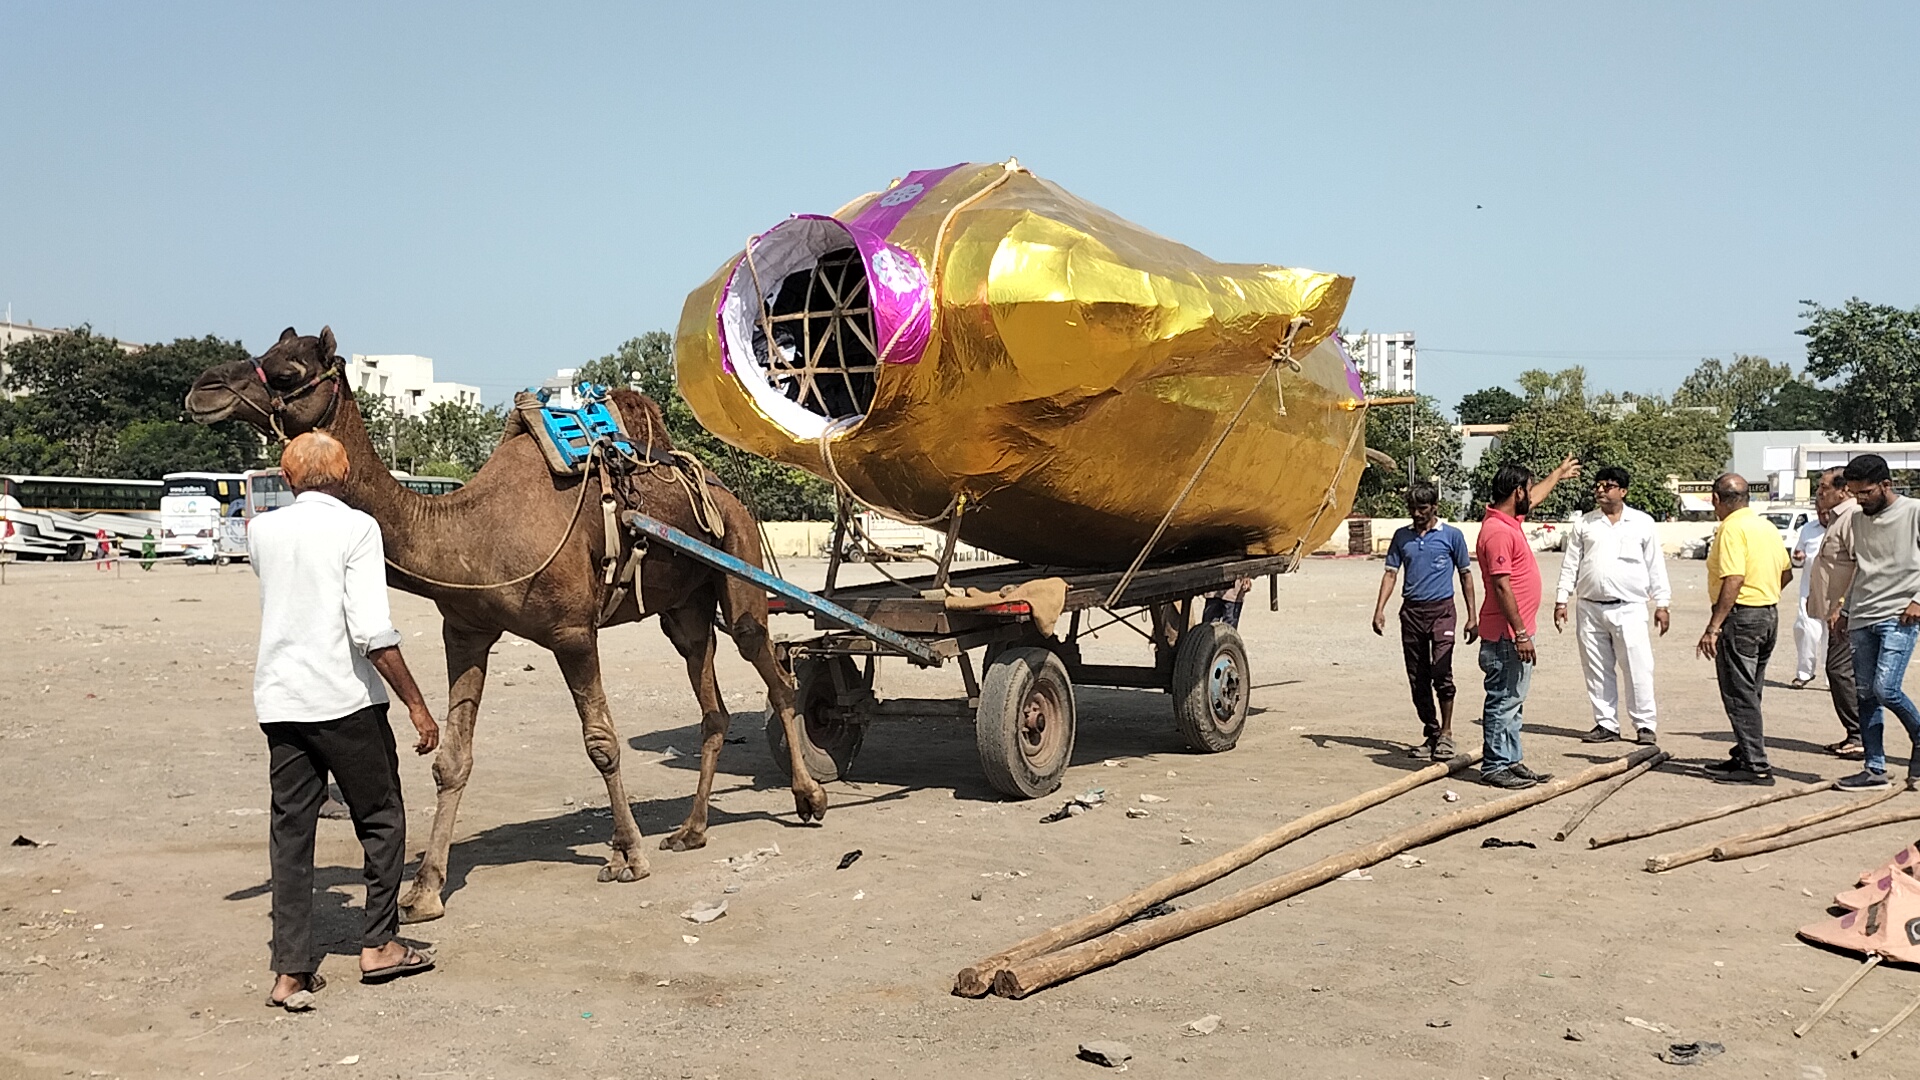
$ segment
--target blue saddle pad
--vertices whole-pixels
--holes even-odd
[[[628,457],[635,457],[635,448],[625,437],[611,410],[605,386],[584,383],[577,389],[577,396],[583,403],[579,408],[565,408],[547,403],[547,393],[541,391],[542,406],[539,415],[545,437],[572,469],[579,470],[590,460],[594,446],[605,438],[617,452]]]

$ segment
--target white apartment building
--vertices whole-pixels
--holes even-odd
[[[543,380],[537,389],[547,392],[549,403],[558,408],[572,409],[579,408],[581,403],[575,391],[577,368],[559,368],[553,377]]]
[[[411,417],[422,417],[435,403],[446,402],[474,406],[481,404],[481,390],[475,386],[433,379],[433,359],[411,354],[353,354],[346,367],[349,384],[355,391],[376,394],[386,398],[398,413]]]
[[[1371,377],[1372,392],[1382,396],[1416,394],[1416,359],[1415,336],[1411,331],[1360,335],[1347,343],[1348,350],[1362,371]]]

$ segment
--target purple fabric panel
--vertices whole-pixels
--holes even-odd
[[[915,363],[922,356],[931,336],[933,298],[928,274],[915,256],[886,239],[902,218],[936,184],[967,165],[963,163],[942,169],[913,171],[892,188],[883,193],[851,221],[843,224],[826,215],[799,214],[748,241],[750,247],[797,220],[833,221],[845,230],[861,257],[867,273],[877,340],[883,362],[901,364]],[[748,272],[744,255],[730,274],[715,313],[723,370],[732,373],[734,369],[724,330],[724,304],[742,273]]]
[[[867,232],[875,241],[884,241],[901,219],[925,194],[942,180],[967,165],[962,163],[942,169],[913,171],[902,179],[900,183],[879,196],[849,223],[849,230],[857,234]]]

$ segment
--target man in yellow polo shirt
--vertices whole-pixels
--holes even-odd
[[[1708,553],[1709,594],[1713,601],[1709,623],[1697,647],[1698,654],[1714,661],[1721,698],[1734,733],[1734,745],[1728,760],[1703,767],[1717,782],[1771,785],[1774,778],[1765,752],[1761,700],[1766,667],[1779,633],[1777,607],[1783,587],[1792,579],[1791,558],[1777,529],[1750,509],[1747,485],[1742,477],[1729,473],[1715,479],[1712,504],[1720,525]]]

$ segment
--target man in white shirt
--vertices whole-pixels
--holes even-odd
[[[362,982],[381,982],[431,969],[433,959],[395,940],[405,845],[405,821],[396,749],[382,677],[398,693],[417,732],[416,753],[427,754],[438,745],[438,729],[402,656],[388,606],[383,541],[375,519],[340,502],[350,467],[343,446],[326,433],[308,432],[291,441],[282,453],[281,466],[297,496],[293,504],[253,520],[248,539],[251,565],[260,579],[261,627],[254,682],[255,709],[270,749],[273,985],[266,1004],[291,1009],[308,1008],[324,981],[318,974],[311,924],[315,837],[327,774],[339,783],[364,851],[365,915],[359,962]]]
[[[1625,470],[1616,466],[1599,469],[1595,482],[1596,507],[1576,521],[1568,537],[1554,608],[1555,631],[1564,631],[1570,599],[1579,599],[1576,633],[1595,723],[1584,741],[1597,743],[1620,739],[1618,665],[1624,664],[1631,689],[1629,712],[1640,744],[1651,745],[1657,741],[1651,639],[1648,630],[1648,603],[1654,604],[1653,620],[1663,636],[1670,628],[1671,591],[1655,524],[1649,515],[1624,504],[1631,478]]]
[[[1809,613],[1809,599],[1812,576],[1806,572],[1810,562],[1819,552],[1827,528],[1817,514],[1802,525],[1790,550],[1792,565],[1797,570],[1801,570],[1798,608],[1794,625],[1797,651],[1796,674],[1790,685],[1795,689],[1803,688],[1812,681],[1817,672],[1817,656],[1826,643],[1826,628],[1820,612]]]

